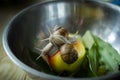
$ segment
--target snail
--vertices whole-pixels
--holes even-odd
[[[65,28],[61,27],[57,27],[56,29],[56,26],[53,30],[53,32],[51,32],[48,28],[48,30],[50,34],[49,38],[47,38],[40,41],[43,41],[48,40],[54,45],[58,47],[59,47],[65,43],[70,43],[70,41],[68,39],[68,32]]]
[[[57,35],[61,35],[68,39],[68,32],[65,28],[61,27],[56,27],[58,28],[55,27],[53,31],[54,36],[56,34]]]
[[[67,64],[71,64],[75,62],[78,58],[78,54],[73,45],[71,44],[66,43],[60,47],[61,57],[65,63],[66,62]]]
[[[71,43],[67,40],[68,36],[68,33],[66,29],[62,27],[57,27],[56,29],[55,27],[52,34],[48,28],[50,34],[49,38],[42,40],[41,41],[49,40],[49,42],[42,50],[38,49],[40,52],[41,50],[41,54],[36,58],[37,61],[40,57],[44,57],[45,54],[49,53],[49,52],[53,47],[53,45],[59,47],[64,44],[67,43]]]
[[[41,54],[35,59],[37,60],[41,57],[42,57],[46,60],[44,55],[45,55],[53,48],[53,44],[49,42],[43,49],[35,48],[39,51],[41,51]]]
[[[65,28],[61,27],[56,28],[54,29],[52,34],[50,34],[49,41],[55,45],[55,46],[59,47],[65,43],[71,43],[67,40],[68,38],[68,32]]]

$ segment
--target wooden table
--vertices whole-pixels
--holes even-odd
[[[29,6],[35,3],[41,1],[39,0],[26,0],[28,1],[21,3],[23,2],[19,3],[11,3],[7,2],[1,3],[0,1],[0,80],[33,80],[31,79],[30,79],[28,75],[20,68],[12,62],[6,54],[3,48],[2,41],[2,34],[5,27],[8,23],[11,18],[17,13],[21,10],[28,6]]]

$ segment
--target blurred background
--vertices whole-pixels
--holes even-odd
[[[12,62],[6,54],[3,48],[2,43],[2,34],[5,27],[13,16],[17,14],[18,12],[27,7],[33,4],[40,2],[42,0],[0,0],[0,80],[31,80],[27,74]]]
[[[0,80],[31,80],[27,74],[17,66],[9,59],[4,50],[2,46],[2,34],[5,27],[13,16],[17,14],[18,12],[27,7],[34,4],[39,2],[42,1],[42,0],[0,0]],[[120,0],[100,0],[103,1],[107,2],[120,6]],[[46,0],[43,0],[44,1]]]

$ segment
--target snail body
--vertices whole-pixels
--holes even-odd
[[[49,42],[42,50],[38,48],[35,48],[39,51],[41,51],[41,54],[35,59],[37,60],[41,57],[45,58],[43,59],[46,60],[45,57],[46,54],[50,52],[49,51],[53,48],[53,44]]]

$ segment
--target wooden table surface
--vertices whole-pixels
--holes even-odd
[[[39,0],[27,0],[27,1],[22,3],[22,2],[17,3],[3,2],[5,3],[1,2],[0,3],[0,80],[33,80],[31,79],[30,79],[28,75],[20,68],[12,62],[6,54],[3,48],[2,41],[2,34],[5,27],[11,18],[21,10],[28,6],[29,6],[36,3],[37,2],[41,1]]]

